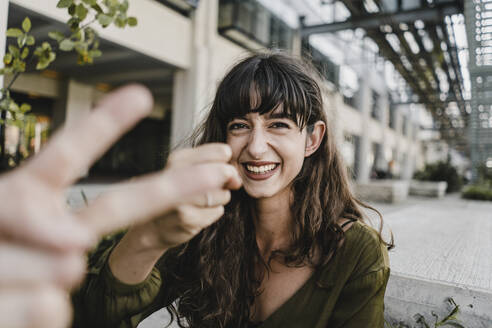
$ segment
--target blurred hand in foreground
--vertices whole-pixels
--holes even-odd
[[[66,327],[71,319],[69,291],[83,276],[85,271],[85,252],[92,247],[100,236],[111,231],[159,217],[189,203],[196,203],[198,198],[209,200],[212,195],[240,187],[241,182],[235,169],[227,163],[231,153],[228,146],[220,144],[202,146],[195,149],[186,150],[189,159],[201,158],[203,160],[189,160],[178,165],[169,165],[165,170],[124,183],[116,191],[103,195],[87,208],[74,213],[67,208],[64,191],[126,131],[150,113],[153,101],[148,90],[140,86],[132,85],[120,89],[106,96],[87,117],[56,133],[40,154],[21,167],[0,177],[0,297],[0,327],[19,328],[48,327],[53,328]],[[206,157],[210,150],[215,156]],[[203,147],[209,147],[205,153]]]

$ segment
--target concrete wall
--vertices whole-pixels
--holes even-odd
[[[152,0],[130,0],[129,15],[133,15],[137,17],[139,22],[137,27],[121,29],[114,27],[109,27],[104,29],[95,27],[102,37],[115,43],[119,44],[180,68],[189,68],[191,59],[191,48],[192,28],[190,20],[159,3]],[[56,9],[57,0],[11,0],[11,3],[18,5],[60,22],[65,22],[69,17],[65,10]]]
[[[173,93],[173,109],[171,139],[171,147],[183,146],[186,138],[190,136],[193,130],[202,120],[210,106],[219,81],[230,67],[248,52],[244,49],[225,39],[218,34],[218,0],[201,1],[191,20],[192,30],[190,64],[187,70],[179,70],[175,73]]]
[[[406,275],[393,273],[390,277],[385,296],[385,316],[388,321],[395,323],[401,320],[407,323],[415,323],[415,315],[419,314],[423,315],[428,323],[433,323],[435,320],[431,313],[435,312],[441,320],[448,314],[453,307],[446,300],[451,297],[460,307],[459,320],[468,328],[485,328],[492,327],[492,294],[488,291],[472,289],[466,286],[452,285],[452,284],[408,276]]]
[[[4,36],[6,34],[8,18],[8,9],[9,1],[7,0],[0,0],[0,36]],[[6,47],[6,38],[0,37],[0,56],[2,57],[0,61],[0,67],[3,67],[3,54],[5,53]],[[0,77],[0,88],[2,88],[3,87],[4,79],[3,75],[1,76]]]

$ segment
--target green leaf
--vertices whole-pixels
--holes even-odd
[[[21,29],[15,28],[9,28],[6,33],[6,36],[9,37],[17,37],[15,38],[22,36],[24,34]]]
[[[57,8],[66,8],[70,7],[73,3],[73,0],[60,0],[57,4]]]
[[[1,69],[0,70],[0,75],[10,74],[14,72],[13,71],[12,67],[5,67]]]
[[[36,47],[36,48],[34,52],[34,55],[38,57],[42,56],[42,55],[44,51],[44,49],[40,46]]]
[[[113,18],[110,16],[103,14],[98,14],[97,17],[98,22],[104,27],[108,26],[112,22]]]
[[[9,65],[12,61],[13,58],[11,53],[6,53],[4,57],[3,56],[3,61],[5,65]]]
[[[97,0],[84,0],[82,1],[88,5],[92,6],[97,4]]]
[[[77,42],[75,45],[75,49],[78,53],[82,53],[87,51],[87,44],[86,44],[83,42]]]
[[[126,13],[127,9],[128,11],[129,4],[127,0],[124,0],[118,7],[119,11]]]
[[[81,3],[76,6],[76,11],[75,9],[76,14],[81,21],[82,21],[87,17],[88,11],[85,6]]]
[[[54,61],[56,58],[56,53],[51,51],[50,53],[49,51],[48,59],[50,63]]]
[[[20,52],[18,48],[17,47],[13,45],[9,45],[8,47],[9,51],[12,55],[14,57],[18,57],[20,56]]]
[[[80,21],[78,18],[73,17],[68,20],[67,25],[71,28],[72,32],[76,31],[79,27]]]
[[[76,11],[76,7],[78,7],[74,4],[72,4],[68,9],[68,13],[73,16],[74,14],[75,16]]]
[[[42,45],[42,49],[46,51],[51,51],[52,47],[51,49],[51,45],[47,42],[43,42]]]
[[[96,3],[96,4],[90,6],[99,14],[100,14],[104,13],[102,8]]]
[[[23,113],[27,112],[31,110],[31,105],[26,103],[22,103],[20,107],[20,111]]]
[[[21,56],[22,59],[28,58],[27,57],[29,54],[29,48],[25,47],[22,51]]]
[[[39,70],[45,69],[49,64],[49,61],[47,59],[41,58],[40,58],[36,66],[36,69]]]
[[[28,35],[24,34],[22,36],[17,38],[17,41],[19,48],[22,48],[25,44],[27,40],[27,36]]]
[[[61,42],[65,37],[64,34],[58,31],[51,31],[53,32],[49,32],[48,35],[50,38],[56,40],[57,42]]]
[[[30,46],[34,45],[35,44],[35,40],[34,36],[30,35],[28,35],[26,40],[26,44]]]
[[[128,25],[132,27],[137,25],[138,23],[138,21],[136,17],[128,17],[127,21]]]
[[[17,112],[19,109],[19,107],[15,101],[11,100],[10,99],[9,106],[10,107],[8,107],[10,111]]]
[[[99,50],[97,49],[93,49],[89,51],[89,54],[90,56],[95,58],[96,57],[100,57],[102,54],[103,53]]]
[[[60,50],[65,51],[70,51],[74,49],[75,43],[69,39],[64,39],[59,45]]]
[[[25,18],[22,23],[22,28],[26,33],[30,31],[31,29],[31,19],[30,21],[29,17],[25,17]]]
[[[12,67],[15,72],[25,72],[26,64],[23,60],[16,58],[13,60]]]
[[[126,19],[122,17],[120,16],[122,15],[118,15],[118,16],[115,20],[115,25],[120,28],[124,28],[126,25]]]

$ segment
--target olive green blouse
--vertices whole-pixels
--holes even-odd
[[[346,238],[343,244],[329,263],[315,271],[308,281],[289,299],[263,322],[255,327],[264,328],[280,327],[285,328],[355,328],[361,327],[384,328],[384,294],[389,275],[389,263],[386,247],[381,243],[376,231],[357,220],[345,233]],[[161,273],[157,265],[145,281],[136,285],[127,285],[117,280],[110,271],[107,262],[112,247],[108,247],[98,258],[98,261],[89,268],[88,276],[81,289],[74,297],[75,311],[75,320],[74,327],[110,327],[125,328],[136,327],[144,318],[173,301],[169,296],[163,295],[164,288],[161,279]]]

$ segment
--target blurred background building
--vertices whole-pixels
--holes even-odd
[[[75,55],[62,53],[47,72],[23,74],[13,86],[14,98],[32,103],[36,119],[26,122],[25,128],[9,127],[1,131],[6,141],[1,153],[13,165],[28,154],[37,152],[53,131],[63,124],[69,124],[88,111],[103,94],[120,85],[130,82],[139,82],[148,86],[155,96],[156,104],[152,114],[118,142],[88,173],[94,177],[126,177],[163,168],[168,151],[188,136],[210,104],[217,84],[228,68],[248,53],[268,48],[281,49],[311,58],[324,77],[326,104],[339,145],[356,181],[366,183],[372,179],[393,178],[408,180],[427,163],[451,160],[463,174],[480,165],[492,165],[492,88],[491,55],[492,3],[485,0],[228,0],[130,0],[130,13],[140,20],[136,28],[121,30],[115,28],[101,29],[103,55],[90,66],[77,66]],[[38,40],[48,39],[47,32],[62,27],[67,17],[63,10],[56,10],[56,0],[2,0],[0,30],[20,25],[25,16],[32,18],[34,34]],[[8,39],[0,39],[0,50],[3,54]],[[10,83],[8,75],[3,83]]]

